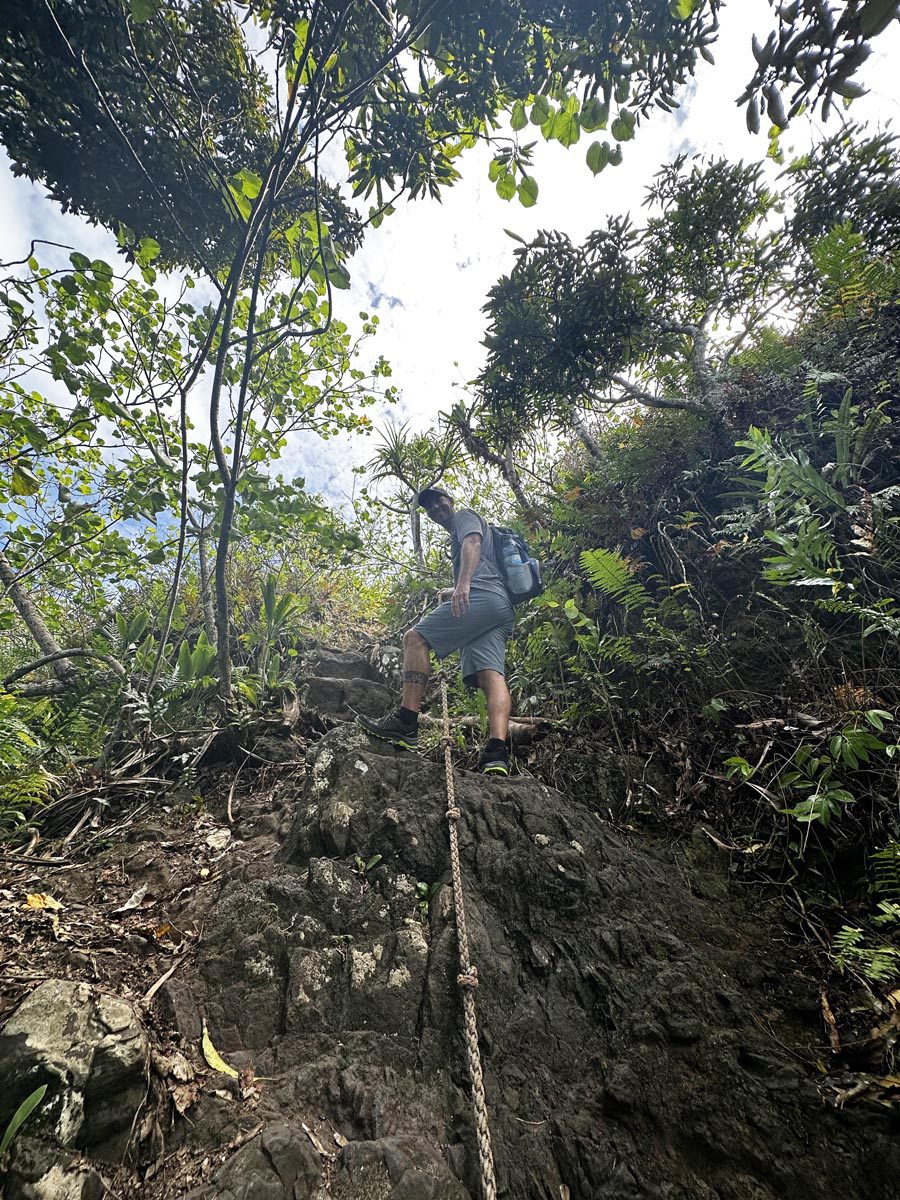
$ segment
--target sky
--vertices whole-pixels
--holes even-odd
[[[459,386],[476,376],[483,358],[483,303],[492,284],[512,268],[515,244],[503,231],[507,228],[527,240],[543,228],[561,229],[577,242],[615,213],[638,213],[645,190],[658,167],[680,153],[718,155],[751,161],[765,157],[765,132],[752,138],[734,101],[753,71],[750,36],[772,28],[773,13],[766,0],[733,0],[725,9],[713,67],[705,63],[680,97],[681,108],[671,115],[658,110],[625,147],[624,164],[593,177],[584,160],[588,144],[605,133],[585,135],[570,149],[538,139],[532,172],[541,187],[537,205],[528,210],[499,198],[487,175],[490,152],[481,146],[458,159],[463,178],[440,201],[422,200],[399,205],[395,214],[367,234],[364,245],[350,263],[351,290],[337,293],[336,315],[355,329],[359,312],[377,313],[381,325],[369,347],[389,360],[401,401],[389,412],[376,415],[376,424],[391,420],[422,430],[460,397]],[[35,236],[65,243],[93,257],[115,258],[116,244],[110,234],[58,209],[37,185],[13,177],[7,160],[0,150],[0,261],[24,257]],[[362,438],[339,437],[326,442],[305,433],[290,439],[281,466],[286,476],[304,475],[308,486],[342,508],[359,483],[351,468],[370,459],[374,443]],[[900,126],[900,26],[895,25],[878,40],[861,78],[870,91],[849,110],[854,120]],[[800,117],[782,138],[785,149],[801,150],[824,133],[819,123]],[[837,128],[833,117],[824,132]]]

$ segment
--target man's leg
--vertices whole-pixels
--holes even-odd
[[[418,713],[421,707],[427,683],[431,673],[430,648],[426,640],[415,629],[411,629],[404,635],[403,680],[402,707],[412,712]]]
[[[429,642],[415,630],[411,628],[404,637],[403,678],[402,706],[378,720],[358,713],[357,722],[370,734],[404,749],[415,750],[418,744],[418,716],[431,670]]]
[[[508,736],[510,714],[512,705],[510,693],[504,675],[497,671],[485,669],[477,672],[476,677],[478,686],[484,693],[486,698],[490,738],[505,742]]]

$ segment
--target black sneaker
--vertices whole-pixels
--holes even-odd
[[[361,714],[357,715],[357,722],[366,732],[375,737],[389,742],[398,747],[413,751],[418,748],[418,725],[408,723],[401,718],[397,710],[378,720],[367,717]]]
[[[478,767],[481,774],[501,776],[505,777],[509,775],[509,754],[507,748],[504,746],[496,749],[484,749],[481,754]]]

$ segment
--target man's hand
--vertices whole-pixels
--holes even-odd
[[[470,584],[466,584],[458,583],[451,593],[451,608],[453,616],[458,618],[463,616],[469,609]]]
[[[439,604],[447,601],[452,597],[454,590],[453,588],[446,588],[438,590],[437,599]]]

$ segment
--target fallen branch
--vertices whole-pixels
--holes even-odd
[[[509,721],[509,735],[512,743],[519,743],[531,741],[538,733],[551,729],[568,728],[564,722],[543,717],[530,717],[525,716]],[[475,716],[466,716],[453,719],[452,724],[457,727],[467,729],[480,729],[482,723],[480,718]],[[442,721],[427,714],[420,714],[420,723],[431,726],[442,726]]]
[[[112,669],[113,673],[123,680],[127,678],[126,670],[118,661],[111,656],[101,652],[86,648],[74,648],[65,650],[59,650],[45,655],[40,658],[29,663],[13,672],[2,681],[2,687],[7,690],[14,683],[44,666],[60,662],[65,662],[74,657],[88,657],[100,660]]]

